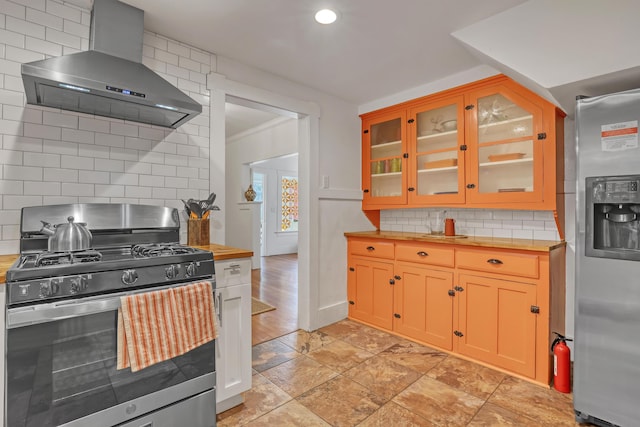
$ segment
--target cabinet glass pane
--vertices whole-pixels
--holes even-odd
[[[391,159],[371,161],[371,195],[374,197],[383,197],[400,196],[402,193],[402,157],[389,158]]]
[[[417,195],[456,194],[458,189],[458,166],[457,151],[446,151],[429,154],[425,154],[417,156]]]
[[[372,125],[370,130],[371,160],[379,159],[383,159],[391,157],[400,157],[402,153],[401,130],[401,119],[397,118],[392,120]]]
[[[532,192],[534,183],[533,140],[530,140],[483,146],[479,148],[479,193],[508,192]]]
[[[478,99],[478,139],[479,143],[495,141],[516,139],[525,137],[532,138],[533,118],[531,112],[527,111],[500,94],[495,94]]]
[[[455,148],[457,145],[457,107],[455,103],[447,106],[423,112],[418,113],[416,117],[417,145],[417,152],[422,152],[445,149]]]

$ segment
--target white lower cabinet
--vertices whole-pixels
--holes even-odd
[[[251,388],[251,262],[248,258],[219,261],[215,261],[216,279],[216,300],[219,326],[215,357],[217,382],[216,397],[216,412],[219,413],[242,403],[243,399],[242,393]]]

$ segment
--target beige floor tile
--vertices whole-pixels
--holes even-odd
[[[512,377],[507,377],[499,386],[494,393],[487,401],[491,403],[529,417],[545,425],[564,426],[573,426],[578,425],[575,421],[571,395],[565,394]]]
[[[255,427],[298,427],[302,426],[309,427],[328,427],[330,425],[298,402],[293,400],[254,420],[245,425]]]
[[[273,340],[254,346],[252,352],[252,368],[258,372],[262,372],[301,355],[290,347],[277,340]]]
[[[344,339],[355,333],[368,327],[360,323],[347,319],[340,321],[319,329],[318,331],[325,333],[335,338]]]
[[[543,427],[543,424],[538,423],[531,419],[522,415],[517,414],[513,412],[490,403],[485,403],[468,425],[468,427],[483,427],[506,426],[529,427]]]
[[[446,359],[448,355],[435,349],[405,340],[402,341],[382,351],[379,355],[400,364],[408,367],[420,373],[425,373]]]
[[[396,363],[386,358],[375,356],[347,371],[343,374],[347,377],[362,385],[386,400],[390,399],[411,384],[423,375],[407,367]]]
[[[506,375],[497,371],[456,357],[451,356],[427,373],[428,376],[453,387],[485,400],[490,396],[506,376]]]
[[[392,399],[392,401],[421,416],[436,426],[464,426],[470,421],[485,401],[426,376],[424,376],[418,380]]]
[[[306,356],[338,372],[343,372],[361,363],[374,355],[367,351],[349,344],[341,340],[334,340],[334,341],[310,353]]]
[[[357,426],[360,427],[412,427],[433,426],[427,420],[408,410],[392,402],[388,402]]]
[[[350,344],[361,348],[372,353],[376,354],[385,350],[404,340],[398,337],[383,331],[368,327],[362,327],[361,329],[342,339]]]
[[[248,391],[244,393],[244,403],[217,416],[217,425],[220,427],[242,425],[258,417],[291,400],[291,396],[287,394],[278,387],[259,374],[252,377],[252,388]]]
[[[301,330],[295,332],[279,338],[278,340],[293,348],[300,353],[305,354],[323,347],[334,341],[336,339],[325,333],[320,331],[309,332]]]
[[[297,398],[299,402],[333,426],[355,426],[374,412],[384,403],[382,398],[373,393],[366,388],[343,376],[339,376],[311,390]]]
[[[295,397],[307,391],[316,386],[325,382],[338,375],[338,373],[304,356],[302,356],[281,364],[261,373],[268,379],[291,396]]]

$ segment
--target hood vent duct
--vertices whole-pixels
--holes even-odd
[[[202,106],[141,63],[142,55],[144,11],[114,0],[95,0],[91,20],[90,50],[28,63],[22,65],[22,76],[28,103],[171,128],[176,128],[202,112]]]

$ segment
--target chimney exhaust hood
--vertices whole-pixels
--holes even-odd
[[[28,63],[22,64],[22,76],[28,103],[171,128],[177,128],[203,111],[201,105],[142,64],[142,52],[144,15],[143,11],[115,0],[94,0],[91,21],[90,50]]]

